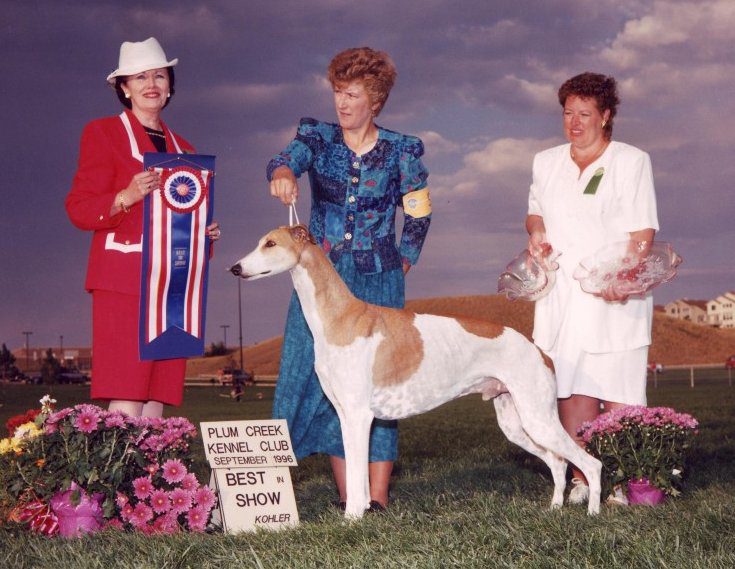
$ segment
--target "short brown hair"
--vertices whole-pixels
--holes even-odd
[[[376,104],[375,117],[380,113],[394,84],[397,74],[395,66],[389,55],[385,52],[374,50],[368,47],[351,48],[338,53],[331,61],[328,68],[328,78],[333,88],[357,80],[362,81],[372,104]]]
[[[613,120],[617,112],[617,107],[620,101],[617,91],[617,83],[613,77],[589,72],[585,72],[569,79],[562,84],[558,92],[559,103],[564,107],[569,96],[575,96],[585,99],[594,99],[599,112],[603,114],[605,110],[609,110],[610,114],[604,128],[605,136],[608,140],[612,137]]]

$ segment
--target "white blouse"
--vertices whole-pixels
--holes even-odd
[[[652,294],[631,297],[625,302],[608,302],[584,292],[572,275],[579,262],[605,245],[630,239],[629,233],[649,228],[659,230],[650,157],[646,153],[628,144],[612,141],[604,153],[579,176],[579,168],[570,157],[570,143],[543,151],[535,156],[533,164],[533,182],[530,189],[528,215],[540,215],[544,221],[548,243],[560,253],[556,284],[547,296],[536,302],[533,338],[537,345],[546,351],[553,346],[565,316],[572,313],[574,320],[569,325],[581,327],[582,349],[590,353],[602,353],[634,349],[651,343]],[[584,194],[591,177],[602,168],[602,176],[595,194]]]

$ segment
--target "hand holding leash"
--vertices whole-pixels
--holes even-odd
[[[299,190],[296,178],[293,172],[289,167],[284,165],[279,167],[274,170],[269,186],[271,195],[279,199],[283,204],[288,206],[295,202],[298,197]]]

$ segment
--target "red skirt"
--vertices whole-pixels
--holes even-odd
[[[178,406],[182,403],[186,359],[143,361],[139,360],[139,296],[95,289],[92,293],[93,299],[93,340],[91,398],[104,400],[155,401]]]

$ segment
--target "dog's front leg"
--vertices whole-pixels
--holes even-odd
[[[345,518],[358,519],[362,517],[370,502],[369,487],[369,474],[368,467],[370,430],[373,419],[373,414],[368,408],[363,409],[351,409],[345,417],[340,416],[346,466],[346,490],[347,496]]]

